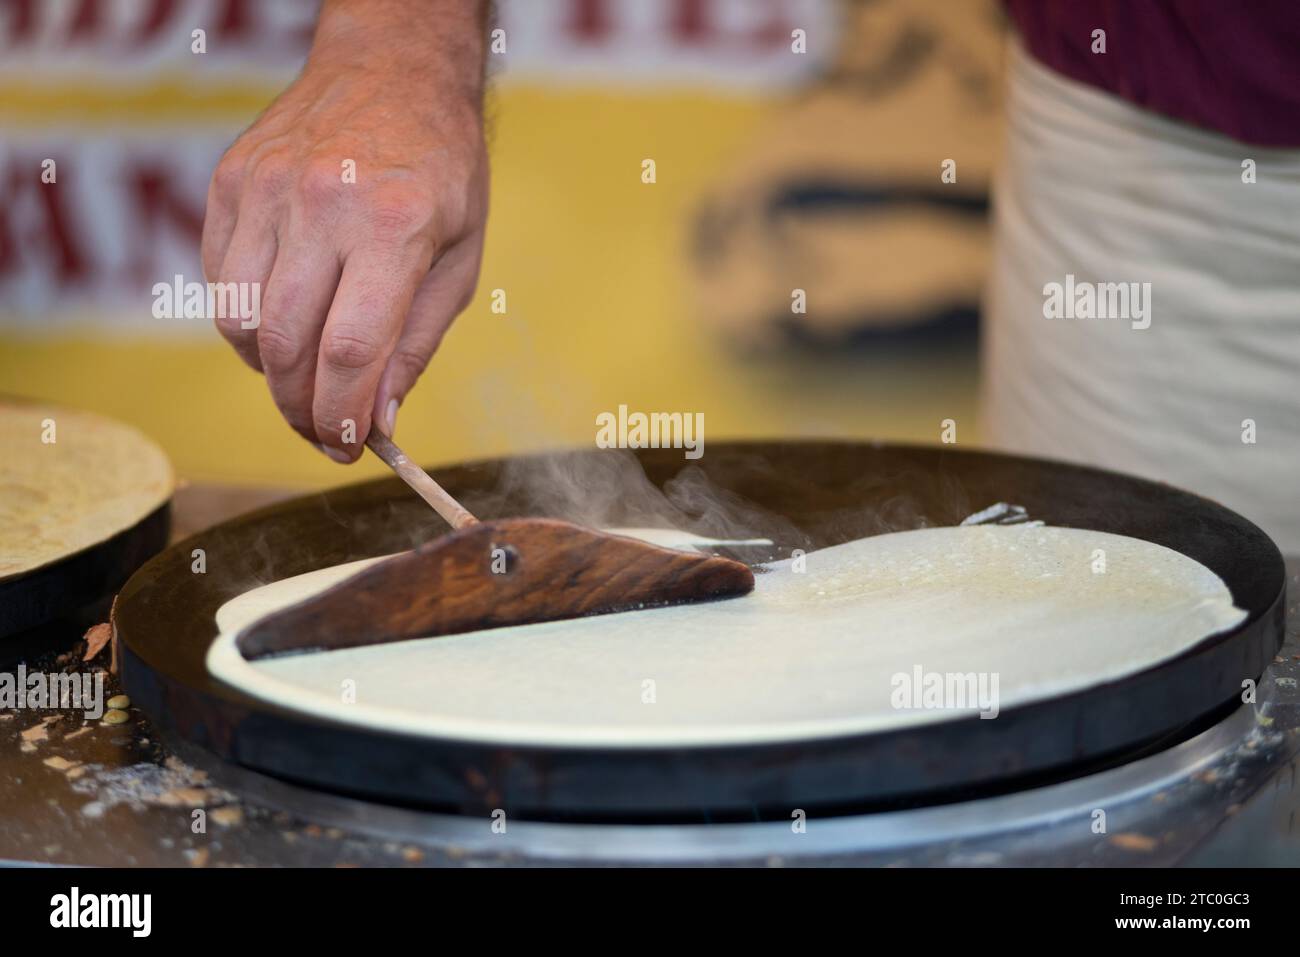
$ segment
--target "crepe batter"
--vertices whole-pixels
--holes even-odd
[[[208,667],[218,678],[273,704],[336,721],[427,736],[567,746],[663,746],[755,742],[862,733],[963,716],[952,708],[896,707],[898,676],[924,673],[996,676],[1000,710],[1105,682],[1148,668],[1245,619],[1216,574],[1181,553],[1138,539],[1081,529],[1015,525],[921,529],[863,539],[758,568],[756,589],[744,598],[247,662],[232,643],[239,629],[270,611],[324,589],[379,558],[320,570],[257,588],[224,604],[216,615],[221,633],[208,653]]]
[[[132,427],[92,413],[34,403],[0,401],[0,512],[0,580],[37,570],[106,540],[140,522],[167,501],[174,487],[172,468],[160,448]]]

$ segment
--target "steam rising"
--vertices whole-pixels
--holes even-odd
[[[701,467],[690,463],[664,484],[662,491],[650,480],[633,452],[612,448],[596,454],[561,454],[511,459],[504,467],[497,491],[476,503],[485,517],[495,515],[507,500],[518,513],[558,518],[593,528],[624,527],[670,528],[721,539],[767,538],[786,545],[802,546],[808,538],[793,522],[732,492],[715,486]]]
[[[458,496],[482,521],[511,516],[552,517],[591,528],[659,528],[686,532],[716,540],[768,539],[772,546],[738,546],[728,551],[749,564],[789,558],[793,549],[811,550],[874,535],[944,525],[1028,520],[1023,507],[999,503],[975,514],[967,491],[956,476],[898,464],[851,472],[821,461],[815,477],[799,467],[799,452],[772,457],[756,448],[751,454],[742,447],[723,451],[729,489],[712,482],[708,471],[719,463],[682,462],[675,474],[651,467],[652,474],[671,474],[660,486],[648,476],[636,454],[623,448],[517,456],[502,460],[494,480],[477,489],[463,489]],[[447,525],[412,494],[403,489],[395,499],[377,492],[369,507],[339,511],[326,495],[323,503],[329,519],[339,530],[328,538],[341,550],[324,559],[318,537],[305,540],[275,522],[260,528],[256,542],[227,556],[213,571],[236,580],[241,591],[284,577],[286,567],[303,571],[329,564],[414,548],[448,533]],[[758,504],[735,489],[781,503],[784,515]]]

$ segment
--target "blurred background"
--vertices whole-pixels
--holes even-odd
[[[425,464],[594,442],[596,413],[617,410],[704,412],[707,442],[736,437],[835,436],[938,441],[942,419],[956,420],[962,444],[975,443],[978,306],[985,267],[988,178],[998,140],[1003,23],[995,0],[499,0],[507,52],[493,58],[489,111],[493,184],[486,250],[477,298],[456,324],[399,416],[396,439]],[[0,390],[107,413],[136,425],[162,444],[184,480],[322,487],[384,471],[371,459],[345,472],[298,439],[281,420],[264,386],[204,320],[153,318],[154,283],[202,280],[198,252],[208,177],[227,145],[294,76],[307,52],[317,3],[295,0],[0,0]],[[190,52],[195,29],[205,30],[206,53]],[[505,291],[505,314],[492,312],[492,291]],[[655,183],[641,182],[645,159],[655,160]],[[54,160],[55,184],[41,183],[45,161]],[[940,181],[947,160],[955,161],[956,183]]]

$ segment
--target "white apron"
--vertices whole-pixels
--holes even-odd
[[[1004,158],[995,179],[994,256],[985,309],[982,388],[983,429],[989,444],[1002,449],[1094,464],[1169,482],[1234,508],[1267,531],[1286,554],[1300,554],[1300,151],[1257,148],[1153,114],[1046,69],[1013,41],[1010,53]],[[1138,318],[1045,318],[1045,287],[1054,282],[1080,296],[1081,284],[1150,283],[1149,328]],[[1256,183],[1242,183],[1245,159],[1256,163]]]

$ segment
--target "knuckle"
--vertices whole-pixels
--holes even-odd
[[[404,184],[397,186],[390,185],[369,195],[365,217],[375,237],[405,241],[428,230],[434,207],[433,198],[427,190],[412,184]]]
[[[297,179],[295,189],[298,200],[308,209],[332,206],[340,200],[343,187],[340,169],[322,161],[313,161],[303,169]]]
[[[252,191],[257,195],[263,197],[273,197],[282,195],[292,184],[295,178],[295,172],[291,161],[283,154],[273,153],[265,156],[258,161],[247,174]]]
[[[417,351],[404,348],[400,348],[395,352],[390,360],[402,376],[412,384],[423,373],[428,361],[428,357]]]
[[[418,232],[423,218],[420,211],[411,206],[391,201],[371,205],[366,216],[376,237],[403,240]]]
[[[237,193],[244,177],[245,169],[244,159],[228,152],[219,162],[214,171],[212,179],[212,186],[215,193],[222,197],[230,197]]]
[[[328,332],[323,339],[321,349],[324,360],[330,366],[342,369],[360,369],[372,365],[381,358],[382,348],[381,344],[373,334],[368,331],[357,328],[344,328]]]
[[[475,284],[471,284],[462,290],[456,301],[455,310],[455,314],[459,315],[465,311],[470,306],[473,301],[475,293]]]
[[[263,323],[259,329],[257,340],[262,363],[267,370],[273,372],[286,372],[296,367],[301,361],[302,346],[289,335],[279,326]]]

